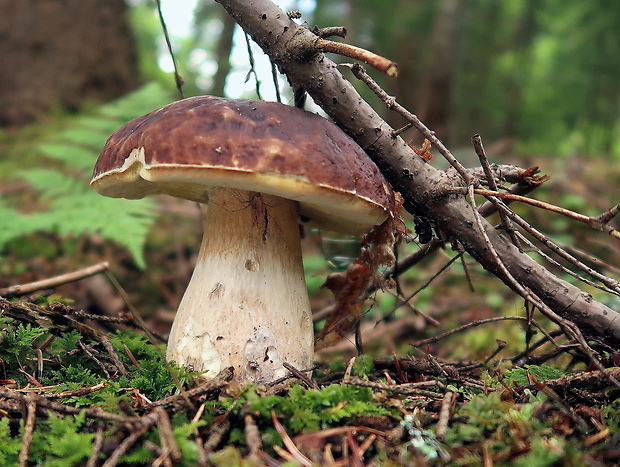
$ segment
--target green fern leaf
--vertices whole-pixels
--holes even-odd
[[[84,148],[67,142],[47,142],[39,144],[36,148],[40,153],[46,156],[57,160],[63,163],[68,167],[72,167],[77,170],[82,171],[90,175],[93,164],[93,149]]]
[[[30,184],[41,196],[44,200],[55,199],[61,197],[68,197],[81,195],[86,191],[87,185],[85,181],[76,179],[58,171],[47,169],[31,169],[16,173],[19,177],[27,180]]]
[[[146,236],[155,219],[154,204],[151,200],[130,201],[105,198],[93,192],[88,184],[93,166],[101,148],[110,134],[128,121],[163,105],[171,100],[169,93],[157,84],[150,83],[121,98],[98,107],[92,113],[74,118],[66,129],[56,133],[54,137],[30,148],[34,153],[56,161],[61,165],[57,170],[38,167],[18,172],[14,175],[28,181],[44,203],[40,211],[25,215],[0,200],[0,217],[12,221],[3,223],[0,233],[0,252],[11,240],[37,232],[52,232],[64,237],[98,233],[106,240],[118,243],[128,249],[139,267],[145,267],[143,252]]]

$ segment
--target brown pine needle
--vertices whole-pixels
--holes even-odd
[[[281,436],[284,444],[288,451],[281,448],[280,449],[285,452],[292,456],[294,460],[301,463],[305,467],[311,467],[314,463],[302,453],[295,444],[288,434],[283,426],[279,421],[274,411],[272,409],[271,414],[272,423],[277,431]],[[274,446],[274,450],[281,456],[286,459],[279,450],[275,450],[276,446]]]

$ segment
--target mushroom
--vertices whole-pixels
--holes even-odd
[[[109,137],[95,165],[91,185],[94,190],[105,196],[135,199],[151,194],[166,194],[208,204],[203,237],[194,272],[177,311],[168,342],[167,359],[205,373],[203,378],[213,378],[224,368],[233,366],[236,381],[262,383],[286,375],[285,362],[302,370],[310,368],[313,360],[313,325],[302,265],[299,220],[326,229],[351,233],[362,233],[385,220],[392,212],[394,194],[377,167],[360,147],[334,124],[315,114],[278,103],[199,96],[178,101],[129,122]]]

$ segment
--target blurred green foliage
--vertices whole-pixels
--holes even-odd
[[[93,192],[88,185],[94,163],[109,134],[129,120],[161,106],[170,100],[169,94],[156,84],[148,84],[120,99],[104,104],[82,114],[66,118],[62,130],[55,127],[43,128],[38,141],[27,148],[9,153],[9,157],[0,163],[0,172],[9,175],[9,180],[22,179],[27,181],[39,200],[33,205],[24,206],[18,196],[0,198],[0,214],[12,221],[3,223],[3,227],[0,231],[0,254],[14,248],[19,248],[20,239],[36,233],[53,233],[64,239],[79,237],[83,233],[98,234],[106,240],[120,244],[128,249],[139,267],[145,267],[143,251],[147,233],[155,218],[152,199],[133,201],[106,198]],[[21,151],[27,151],[30,155],[18,169],[13,169],[23,157]]]

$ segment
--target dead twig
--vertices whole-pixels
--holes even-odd
[[[123,375],[129,375],[129,372],[121,361],[109,340],[105,335],[100,341],[103,346],[106,350],[115,366],[119,371]]]
[[[148,431],[151,427],[157,423],[158,415],[155,411],[139,418],[139,422],[137,426],[116,448],[108,458],[102,465],[102,467],[112,467],[116,466],[120,459],[138,439]]]
[[[528,248],[535,252],[548,262],[580,281],[592,287],[596,288],[605,292],[620,296],[620,288],[615,280],[607,277],[590,268],[586,265],[582,263],[586,270],[579,266],[576,266],[584,272],[592,271],[594,275],[599,276],[602,280],[604,285],[598,284],[578,274],[560,263],[545,253],[526,238],[521,233],[517,232],[518,237],[528,246]],[[606,285],[608,284],[618,289],[619,290],[615,290]],[[579,261],[571,257],[575,262],[580,263]]]
[[[608,277],[591,268],[571,255],[562,248],[557,245],[548,237],[536,229],[519,216],[509,209],[505,209],[506,213],[517,224],[540,242],[550,250],[571,264],[600,282],[606,286],[611,291],[617,295],[620,294],[620,284],[614,279]],[[502,206],[500,209],[504,209]]]
[[[176,58],[174,54],[167,27],[166,23],[164,19],[162,10],[161,5],[161,0],[155,0],[156,2],[157,9],[160,22],[169,54],[173,63],[175,83],[181,97],[183,100],[184,96],[183,89],[184,81],[180,74],[179,75],[178,68]]]
[[[210,393],[219,391],[228,385],[228,381],[221,379],[213,379],[205,382],[199,386],[188,390],[183,394],[175,394],[153,402],[143,407],[145,411],[153,410],[155,407],[160,406],[167,409],[168,411],[173,412],[189,407],[193,407],[194,404],[200,404],[206,400]],[[190,400],[188,405],[188,399]]]
[[[499,191],[475,188],[473,193],[487,197],[494,197],[516,201],[563,215],[568,218],[585,224],[596,230],[604,232],[615,238],[620,239],[620,231],[619,231],[607,223],[616,215],[620,212],[620,205],[616,205],[598,216],[587,216],[568,209],[545,202],[527,197]],[[445,190],[450,193],[466,194],[469,189],[462,187],[449,187]]]
[[[54,310],[54,303],[50,304],[49,310],[29,302],[10,302],[4,298],[0,297],[0,315],[8,316],[16,320],[49,330],[49,332],[56,335],[60,335],[69,333],[73,330],[77,330],[85,339],[99,341],[104,334],[103,333],[72,318]]]
[[[398,65],[393,61],[362,48],[348,44],[327,40],[320,37],[315,42],[316,49],[321,52],[329,52],[361,61],[367,64],[391,77],[398,77]]]
[[[617,379],[620,379],[620,368],[610,368],[603,371],[599,370],[589,371],[585,371],[571,375],[565,376],[561,378],[545,380],[543,384],[557,391],[558,390],[576,389],[587,387],[593,389],[603,389],[609,387],[609,381],[608,376],[611,376]],[[536,387],[534,383],[521,387],[524,389],[532,389]]]
[[[50,400],[44,396],[31,393],[29,394],[22,394],[16,391],[0,387],[0,398],[12,400],[24,404],[29,400],[28,398],[34,398],[37,406],[37,410],[47,413],[52,412],[71,415],[77,415],[83,411],[89,417],[96,419],[126,424],[130,424],[138,422],[141,418],[137,417],[128,417],[124,415],[107,412],[99,408],[76,408],[65,404],[61,404]]]
[[[263,449],[263,445],[259,430],[257,425],[254,419],[251,414],[247,413],[244,416],[244,431],[246,444],[248,447],[250,456],[257,456],[259,452]]]
[[[28,462],[29,450],[32,440],[34,429],[37,404],[36,403],[36,398],[32,395],[27,395],[24,400],[25,404],[26,414],[24,418],[25,420],[22,438],[22,443],[18,459],[18,467],[26,467]]]
[[[435,434],[437,439],[441,440],[445,437],[447,430],[451,411],[453,406],[456,399],[456,393],[451,391],[447,391],[444,395],[440,409],[438,421],[435,430]]]
[[[41,280],[24,284],[16,285],[0,289],[0,296],[7,298],[25,295],[42,290],[55,288],[55,287],[80,280],[100,273],[109,269],[109,262],[102,262],[92,266],[72,272]]]
[[[317,383],[307,376],[303,371],[298,369],[286,362],[282,365],[296,377],[302,381],[307,387],[314,389],[318,389]],[[307,371],[312,371],[310,370],[304,370]]]
[[[272,422],[276,430],[280,435],[282,437],[283,443],[288,450],[288,453],[291,458],[285,460],[300,462],[303,467],[311,467],[314,463],[300,451],[277,418],[275,411],[271,410],[271,416]],[[280,456],[287,451],[278,446],[274,446],[274,449]]]
[[[92,447],[91,452],[86,464],[86,467],[96,467],[98,462],[105,438],[104,424],[100,423],[97,429]]]
[[[324,38],[337,36],[338,37],[345,38],[347,34],[347,30],[345,27],[339,26],[320,28],[319,29],[317,26],[310,28],[310,31],[319,37],[324,39]]]
[[[40,394],[44,397],[48,399],[61,399],[86,395],[97,391],[107,386],[107,382],[102,382],[93,386],[92,386],[70,391],[65,391],[58,393],[48,393]],[[19,392],[36,392],[31,389],[20,389]],[[45,387],[41,388],[37,388],[38,391],[43,390],[48,391],[53,387]]]
[[[497,191],[497,186],[486,155],[484,149],[480,135],[477,134],[472,137],[472,142],[475,151],[478,157],[485,174],[490,190]],[[507,232],[513,243],[520,250],[522,250],[519,240],[515,233],[515,229],[509,217],[505,213],[504,211],[498,210],[502,227]],[[498,203],[497,199],[491,196],[489,199],[494,205]]]
[[[366,84],[366,85],[385,104],[387,108],[395,111],[406,119],[410,123],[427,139],[433,144],[438,151],[450,164],[459,174],[467,186],[472,183],[472,178],[465,167],[456,159],[445,145],[436,137],[435,133],[420,121],[418,117],[399,104],[393,96],[389,96],[367,73],[360,65],[343,64],[340,66],[345,66],[349,68],[356,77]]]
[[[92,359],[101,369],[105,375],[106,379],[110,379],[111,375],[106,367],[94,354],[91,348],[80,340],[76,342],[76,346],[78,347]]]
[[[396,384],[392,385],[363,380],[358,377],[354,376],[342,381],[346,384],[371,388],[377,390],[387,391],[393,393],[422,396],[434,399],[440,399],[444,396],[441,393],[420,389],[420,383],[410,383]],[[426,386],[424,383],[422,387]]]
[[[436,336],[418,341],[409,345],[416,347],[421,347],[436,342],[456,333],[461,332],[469,328],[499,321],[511,320],[522,321],[527,321],[527,318],[519,316],[504,316],[502,317],[498,317],[476,320],[440,334]],[[535,325],[542,330],[538,324]]]
[[[157,424],[162,448],[164,452],[168,454],[173,462],[177,463],[181,460],[182,455],[174,436],[172,426],[166,410],[163,407],[159,406],[152,411],[157,415]]]

